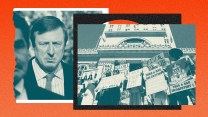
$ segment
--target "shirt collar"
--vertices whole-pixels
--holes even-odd
[[[34,65],[34,72],[36,72],[38,76],[38,77],[35,78],[38,80],[39,80],[43,78],[45,78],[45,76],[49,73],[47,73],[41,69],[36,60],[37,59],[33,59],[32,62],[33,67]],[[54,75],[58,78],[63,79],[63,68],[60,62],[57,68],[54,72]]]

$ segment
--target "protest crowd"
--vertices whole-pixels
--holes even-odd
[[[113,64],[106,64],[98,63],[95,69],[90,70],[84,67],[78,68],[78,77],[77,100],[77,104],[80,105],[196,105],[195,90],[196,77],[195,66],[195,56],[184,55],[182,50],[177,48],[169,49],[168,55],[170,56],[166,57],[164,53],[159,53],[154,56],[148,60],[144,61],[140,64],[132,65],[126,62],[120,62],[115,60]]]

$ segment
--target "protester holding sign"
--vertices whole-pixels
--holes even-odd
[[[180,49],[174,48],[169,51],[170,61],[171,61],[171,65],[167,66],[166,71],[167,69],[169,81],[170,93],[171,93],[169,96],[169,104],[172,105],[177,105],[179,102],[179,105],[188,105],[188,98],[187,98],[189,91],[188,93],[188,89],[194,88],[195,86],[194,80],[189,76],[192,75],[190,69],[189,64],[187,64],[187,57],[183,57],[183,53]]]
[[[167,93],[166,91],[168,88],[167,82],[164,73],[163,68],[165,68],[169,63],[167,62],[163,53],[161,53],[149,59],[146,63],[146,67],[143,68],[145,72],[145,76],[146,90],[146,94],[151,96],[153,99],[153,104],[156,105],[168,105],[167,100]]]

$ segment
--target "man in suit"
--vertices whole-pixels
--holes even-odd
[[[29,53],[28,49],[29,47],[29,27],[24,18],[23,18],[15,12],[14,13],[13,18],[15,29],[15,39],[14,43],[15,55],[16,64],[14,74],[14,88],[15,96],[16,100],[24,100],[51,99],[64,99],[62,96],[52,93],[44,89],[39,87],[30,81],[30,78],[27,74],[28,67]]]
[[[72,81],[73,75],[72,65],[65,64],[62,60],[64,53],[64,51],[68,38],[65,26],[63,22],[62,22],[57,18],[53,16],[46,16],[36,20],[32,25],[30,35],[31,42],[34,50],[35,56],[29,61],[28,66],[28,71],[26,75],[28,79],[29,84],[33,86],[39,86],[37,87],[47,90],[41,93],[43,93],[43,99],[49,97],[49,99],[72,99],[73,89],[73,83]],[[30,86],[28,86],[28,89],[36,91],[34,90],[36,89],[30,89]],[[52,94],[46,93],[44,96],[44,92],[48,92],[47,91],[51,93]],[[46,95],[50,95],[53,94],[56,96],[48,96]]]

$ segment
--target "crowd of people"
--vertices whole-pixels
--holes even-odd
[[[115,82],[113,87],[105,88],[98,90],[98,86],[102,84],[102,80],[111,79],[111,77],[122,73],[115,67],[125,63],[120,63],[116,60],[114,64],[114,68],[105,71],[101,70],[103,72],[99,72],[96,69],[95,72],[90,72],[87,76],[85,73],[86,69],[82,71],[82,75],[79,74],[78,81],[78,90],[77,97],[78,101],[77,104],[80,105],[196,105],[195,90],[195,55],[193,56],[183,55],[183,53],[180,49],[174,48],[169,50],[169,64],[164,67],[162,73],[166,81],[167,85],[168,85],[166,89],[152,93],[153,94],[148,94],[147,87],[147,79],[145,74],[146,64],[142,64],[135,66],[130,65],[128,68],[128,73],[124,76],[127,77],[120,82]],[[130,79],[131,79],[128,74],[132,71],[142,69],[141,75],[137,77],[141,77],[141,85],[134,87],[128,88],[127,85]],[[175,79],[178,83],[180,77],[185,77],[186,81],[182,81],[184,87],[179,86],[179,84],[171,84]],[[185,58],[183,62],[179,64],[186,69],[178,69],[179,71],[174,67],[172,67],[176,65],[173,63],[179,63],[176,61],[182,61],[183,58]],[[191,88],[183,89],[187,83],[190,79],[194,81]],[[173,90],[171,88],[172,86],[177,87]],[[185,75],[181,73],[185,71]],[[176,90],[178,90],[177,92],[173,92]],[[106,75],[101,75],[104,73]],[[135,94],[135,89],[137,90]],[[109,83],[109,85],[111,84],[113,83]]]

